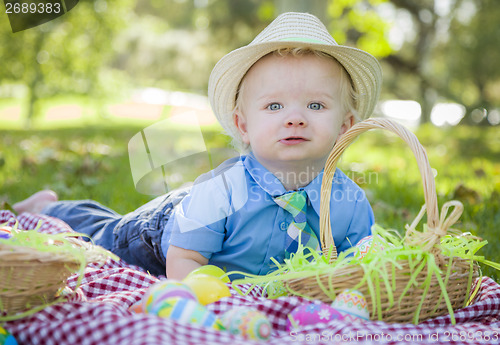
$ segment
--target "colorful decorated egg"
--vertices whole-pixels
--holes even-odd
[[[0,239],[8,239],[12,237],[12,228],[9,226],[7,226],[3,225],[5,226],[0,226]]]
[[[355,254],[355,257],[362,259],[369,251],[371,247],[373,241],[373,237],[374,236],[370,235],[363,238],[356,244],[356,248],[357,250]]]
[[[172,319],[180,322],[184,322],[199,326],[210,327],[216,330],[225,330],[222,324],[215,314],[207,309],[199,303],[192,299],[185,298],[173,297],[162,301],[161,308],[155,309],[155,315],[159,316],[159,317]]]
[[[343,315],[338,311],[329,305],[321,302],[314,302],[310,303],[304,304],[295,308],[289,313],[287,323],[287,330],[290,331],[294,329],[308,325],[311,325],[321,323],[327,323],[332,320],[343,320]]]
[[[198,300],[194,292],[186,285],[178,281],[170,279],[166,279],[158,282],[150,286],[147,291],[143,299],[143,308],[144,312],[149,313],[156,314],[156,310],[152,310],[155,308],[159,308],[164,300],[175,297],[183,298],[198,301]]]
[[[198,274],[186,277],[182,282],[189,287],[190,287],[195,294],[198,300],[202,305],[206,305],[217,301],[222,298],[231,296],[230,291],[226,284],[216,277],[204,274]]]
[[[221,321],[226,330],[235,335],[239,335],[246,339],[259,340],[267,340],[271,337],[272,325],[264,314],[255,309],[244,307],[240,307],[228,311],[221,316]]]
[[[16,340],[12,334],[2,327],[0,327],[0,345],[18,345],[18,344]]]
[[[352,290],[346,289],[341,293],[337,295],[331,306],[341,313],[346,321],[350,321],[355,322],[365,321],[369,320],[369,313],[367,301],[363,294],[357,290]]]
[[[230,279],[226,276],[226,272],[217,266],[213,265],[204,265],[189,273],[187,276],[188,277],[200,274],[204,274],[216,277],[225,283],[229,283]]]
[[[143,301],[141,300],[140,300],[129,307],[128,310],[134,313],[138,313],[139,314],[144,313],[143,305]]]
[[[371,252],[375,253],[378,252],[386,250],[382,244],[381,246],[381,242],[385,242],[379,236],[378,238],[379,240],[375,245],[373,244],[374,238],[372,234],[361,239],[356,245],[357,250],[354,256],[360,259],[361,259],[366,256],[367,253]],[[390,246],[392,245],[388,243],[387,243],[386,244]]]

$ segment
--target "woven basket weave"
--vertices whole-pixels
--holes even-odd
[[[0,312],[7,316],[1,318],[6,320],[18,313],[47,305],[56,300],[58,294],[65,287],[67,278],[72,274],[78,271],[81,266],[81,261],[72,254],[63,252],[58,253],[41,251],[28,247],[9,245],[5,243],[0,243]],[[84,249],[86,262],[102,262],[106,259],[101,251],[95,251],[92,244],[73,238],[64,238],[74,246]]]
[[[449,263],[452,267],[446,288],[453,310],[463,307],[469,298],[472,271],[472,282],[478,275],[478,267],[474,262],[460,258],[447,258],[436,245],[460,216],[463,208],[462,204],[456,201],[445,204],[439,218],[436,192],[433,175],[424,149],[420,144],[414,134],[395,122],[385,119],[368,119],[355,125],[338,140],[329,156],[325,167],[321,192],[320,223],[321,246],[325,257],[331,249],[330,262],[337,259],[337,253],[332,235],[329,209],[333,177],[338,160],[345,149],[362,133],[371,129],[384,129],[392,132],[400,137],[408,144],[415,156],[422,179],[424,189],[425,205],[427,212],[427,229],[424,233],[415,231],[414,227],[423,214],[422,210],[415,222],[406,230],[405,243],[417,243],[428,252],[432,253],[440,269],[445,273]],[[425,295],[421,286],[424,282],[428,272],[424,269],[417,277],[417,283],[410,288],[399,301],[410,279],[411,269],[407,261],[401,259],[399,268],[387,263],[386,270],[396,282],[393,294],[395,303],[391,305],[388,291],[381,289],[377,308],[381,307],[382,313],[377,315],[371,315],[371,319],[377,319],[389,322],[407,323],[412,322],[417,323],[432,317],[443,315],[449,312],[436,277],[432,277],[430,287]],[[329,272],[325,271],[300,278],[285,280],[285,284],[291,293],[327,302],[332,302],[332,298],[346,289],[351,289],[363,280],[365,272],[361,265],[348,265],[333,269]],[[366,283],[357,288],[367,299],[369,311],[375,310],[369,288]],[[422,303],[420,314],[416,316],[417,306]],[[329,296],[323,292],[325,288],[329,290]],[[447,217],[449,208],[453,208],[451,214]]]

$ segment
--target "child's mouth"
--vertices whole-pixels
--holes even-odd
[[[287,138],[280,140],[280,142],[286,145],[293,145],[301,143],[307,141],[307,139],[300,137],[291,137]]]

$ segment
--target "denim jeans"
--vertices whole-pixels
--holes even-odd
[[[111,251],[128,263],[139,266],[147,270],[151,275],[166,275],[166,259],[162,249],[162,235],[168,220],[175,206],[179,204],[187,193],[189,189],[179,189],[154,199],[132,212],[125,215],[121,215],[93,200],[59,201],[48,205],[41,213],[61,219],[71,226],[74,231],[89,235],[95,244],[99,245]]]

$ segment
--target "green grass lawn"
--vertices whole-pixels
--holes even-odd
[[[132,177],[128,154],[128,141],[148,124],[106,125],[72,128],[29,130],[0,129],[0,201],[16,202],[43,188],[51,188],[59,194],[61,199],[94,199],[122,213],[133,210],[154,197],[141,194],[136,191]],[[498,237],[500,226],[500,142],[497,128],[480,128],[460,127],[441,129],[425,125],[416,131],[417,136],[427,150],[431,165],[436,173],[436,188],[440,205],[449,200],[458,199],[464,203],[465,209],[460,222],[454,227],[464,231],[469,231],[489,241],[488,245],[478,253],[493,261],[500,262],[500,244]],[[398,138],[391,134],[373,131],[364,134],[349,147],[340,164],[341,168],[364,188],[373,206],[377,222],[384,227],[402,230],[407,223],[411,223],[424,201],[422,187],[416,163],[409,148]],[[196,161],[192,159],[166,171],[178,185],[190,181],[211,167],[206,164],[191,164]],[[220,135],[216,127],[203,128],[203,136],[209,148],[221,148],[227,146],[228,139]],[[174,150],[176,146],[168,146],[191,138],[189,129],[173,129],[165,135],[165,150]],[[483,266],[483,273],[500,282],[500,273]],[[221,161],[225,153],[221,150],[213,150],[212,163]]]

